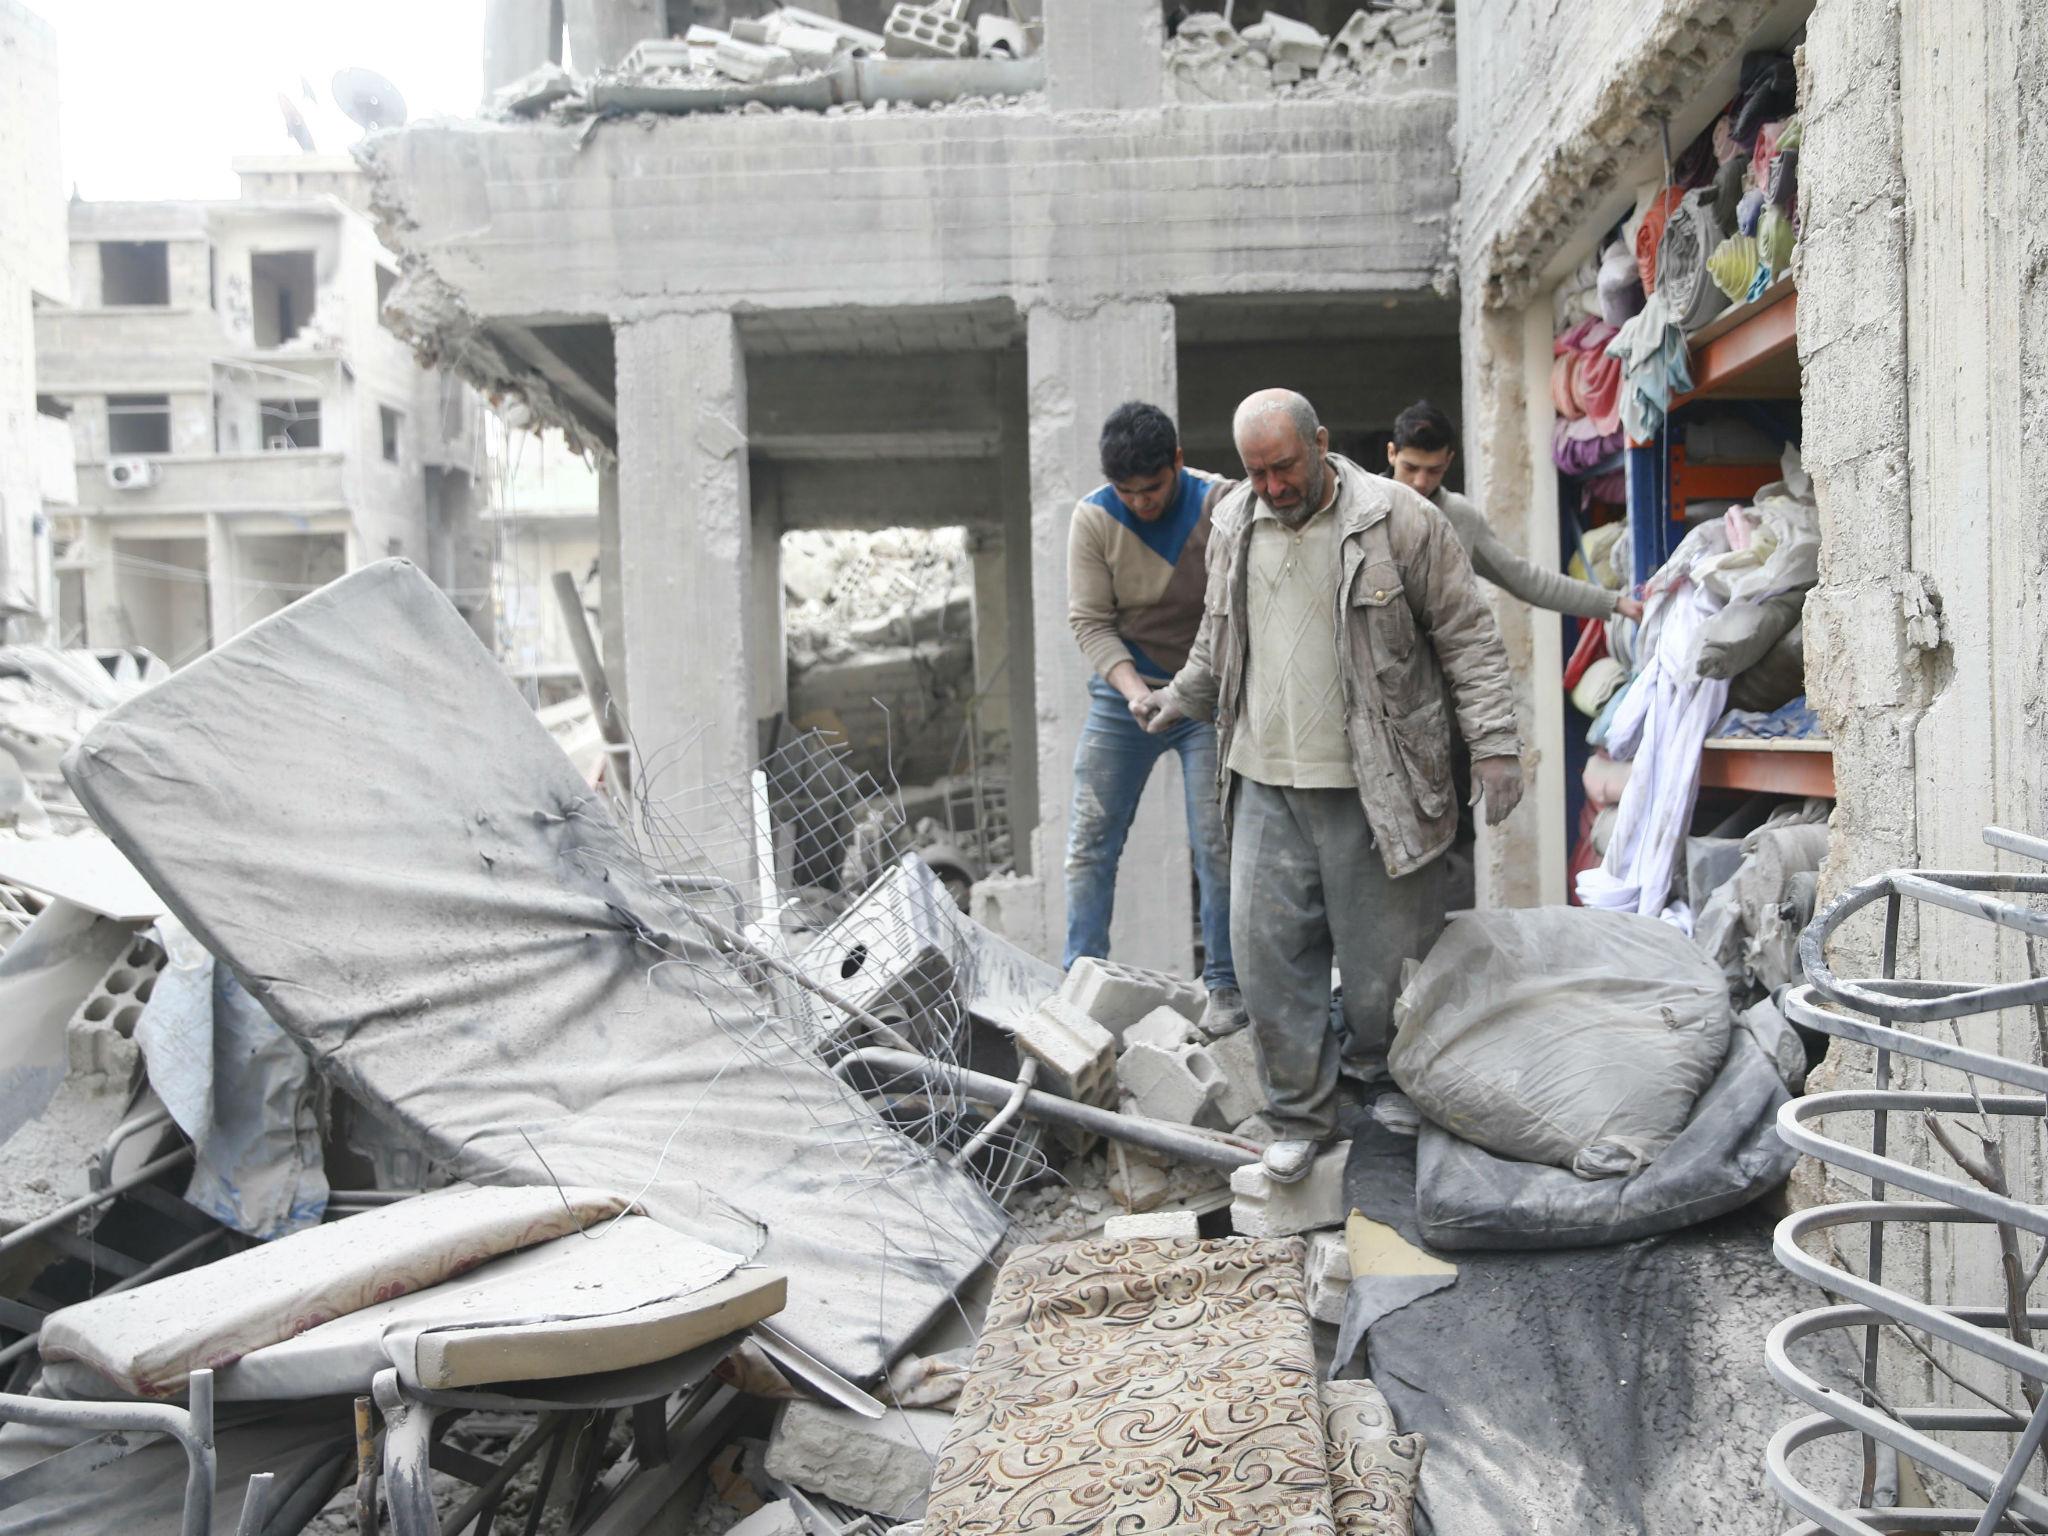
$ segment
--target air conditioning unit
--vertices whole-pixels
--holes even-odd
[[[138,490],[156,485],[160,468],[155,461],[147,457],[130,455],[109,458],[104,467],[105,478],[109,486],[118,490]]]

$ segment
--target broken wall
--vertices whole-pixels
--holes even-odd
[[[1933,10],[1881,0],[1819,0],[1804,53],[1799,344],[1803,367],[1806,463],[1816,483],[1823,529],[1820,582],[1809,600],[1808,690],[1834,741],[1840,795],[1823,895],[1895,865],[1944,868],[2028,867],[1982,845],[1986,823],[2048,832],[2048,480],[2037,437],[2048,406],[2048,229],[2031,201],[2048,167],[2048,14],[2026,0]],[[1978,923],[1910,906],[1901,939],[1901,973],[2014,981],[2031,973],[2025,946]],[[1995,1250],[1981,1234],[1943,1226],[1924,1245],[1909,1228],[1888,1239],[1886,1272],[1925,1294],[1986,1304],[2002,1294]],[[1966,1044],[2039,1063],[2045,1043],[2028,1016],[2012,1014],[1965,1022]],[[2033,1128],[2010,1136],[2004,1152],[2020,1198],[2041,1200],[2048,1185]],[[1910,1357],[1886,1362],[1893,1390],[1928,1390],[1959,1407],[1971,1400]],[[1879,925],[1859,919],[1839,951],[1852,966],[1874,965]],[[1944,1157],[1912,1123],[1894,1129],[1895,1154],[1935,1167]],[[1854,1086],[1868,1053],[1843,1051],[1818,1074],[1819,1086]]]
[[[0,601],[24,601],[54,620],[56,601],[47,540],[37,532],[41,501],[32,306],[35,295],[61,301],[68,287],[58,126],[58,63],[55,32],[17,0],[0,0],[0,383]]]

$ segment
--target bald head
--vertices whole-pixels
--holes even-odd
[[[1297,526],[1322,509],[1327,499],[1330,473],[1327,462],[1328,437],[1308,399],[1292,390],[1266,389],[1244,399],[1233,419],[1233,436],[1247,476],[1259,496],[1282,521]]]
[[[1282,423],[1292,426],[1300,442],[1305,445],[1313,445],[1320,430],[1319,419],[1312,405],[1304,396],[1290,390],[1274,388],[1260,391],[1248,396],[1238,407],[1233,420],[1233,436],[1241,445],[1248,431],[1263,431]]]

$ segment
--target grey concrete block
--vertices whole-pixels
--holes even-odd
[[[1215,1102],[1225,1125],[1234,1126],[1265,1111],[1269,1102],[1267,1089],[1259,1067],[1256,1047],[1250,1029],[1243,1029],[1207,1042],[1206,1049],[1223,1075],[1223,1083]]]
[[[793,1401],[780,1410],[764,1463],[770,1476],[797,1487],[894,1520],[913,1520],[923,1515],[935,1458],[952,1419],[948,1412],[932,1410],[897,1410],[876,1421],[849,1410]]]
[[[808,1536],[789,1501],[779,1500],[763,1507],[740,1521],[728,1531],[727,1536]]]
[[[1121,1045],[1126,1048],[1140,1043],[1171,1050],[1195,1040],[1194,1027],[1181,1012],[1168,1006],[1154,1009],[1122,1032]]]
[[[884,28],[885,50],[890,57],[968,58],[975,53],[975,33],[969,26],[936,7],[899,3],[891,10]]]
[[[1230,1178],[1234,1198],[1230,1209],[1233,1228],[1239,1235],[1256,1238],[1284,1237],[1343,1225],[1351,1209],[1344,1193],[1344,1172],[1351,1143],[1337,1143],[1317,1157],[1307,1176],[1293,1184],[1277,1184],[1258,1163],[1238,1168]]]
[[[1183,1014],[1190,1022],[1199,1021],[1206,1003],[1206,992],[1198,982],[1104,960],[1083,957],[1069,971],[1061,989],[1061,996],[1086,1012],[1120,1041],[1125,1030],[1159,1007],[1169,1007]]]
[[[1149,1118],[1187,1125],[1204,1125],[1222,1129],[1226,1123],[1216,1108],[1216,1100],[1224,1084],[1223,1074],[1204,1046],[1187,1044],[1169,1049],[1143,1043],[1130,1045],[1117,1060],[1116,1075],[1121,1088],[1136,1104],[1139,1113]]]
[[[1309,1237],[1306,1264],[1306,1289],[1308,1309],[1312,1317],[1321,1322],[1336,1324],[1341,1323],[1352,1272],[1344,1229],[1314,1231]]]
[[[1103,1236],[1106,1240],[1119,1241],[1136,1239],[1191,1240],[1199,1238],[1198,1216],[1193,1211],[1157,1211],[1110,1218],[1104,1227]]]
[[[1116,1074],[1115,1041],[1107,1031],[1078,1008],[1058,998],[1049,998],[1019,1022],[1015,1038],[1019,1051],[1038,1060],[1043,1070],[1039,1085],[1042,1089],[1083,1103],[1112,1104]]]

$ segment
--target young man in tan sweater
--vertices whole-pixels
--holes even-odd
[[[1215,795],[1215,730],[1205,722],[1187,721],[1164,734],[1150,734],[1133,718],[1130,705],[1166,683],[1184,663],[1201,622],[1210,508],[1230,482],[1185,468],[1173,421],[1155,406],[1131,401],[1114,411],[1103,426],[1099,449],[1107,482],[1077,503],[1069,533],[1069,619],[1077,640],[1092,667],[1090,712],[1076,752],[1066,863],[1067,925],[1063,961],[1067,968],[1084,956],[1107,958],[1117,869],[1131,823],[1155,762],[1168,749],[1180,756],[1189,833],[1199,891],[1205,955],[1203,979],[1211,997],[1203,1026],[1212,1034],[1226,1033],[1244,1022],[1230,944],[1228,848]]]

